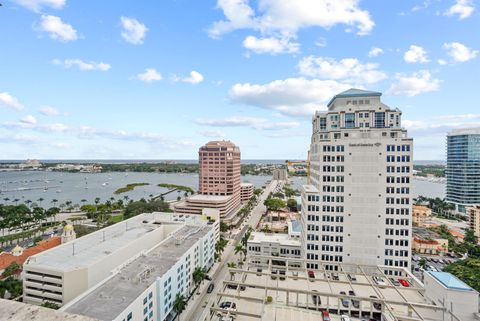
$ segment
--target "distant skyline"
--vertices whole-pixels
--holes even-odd
[[[243,159],[305,159],[310,142],[311,118],[315,110],[323,110],[331,96],[351,87],[381,91],[384,104],[402,109],[403,125],[414,138],[414,160],[445,160],[446,132],[456,128],[480,126],[480,107],[477,102],[480,40],[476,31],[480,29],[478,2],[471,0],[408,0],[391,2],[346,0],[341,2],[333,0],[219,0],[195,1],[177,0],[130,2],[123,1],[63,0],[4,0],[0,9],[0,92],[0,159],[197,159],[198,148],[209,140],[228,139],[240,147]]]

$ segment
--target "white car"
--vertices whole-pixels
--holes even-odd
[[[373,276],[372,278],[375,283],[381,287],[387,286],[387,284],[381,277]]]
[[[351,321],[350,317],[347,315],[341,315],[341,321]]]

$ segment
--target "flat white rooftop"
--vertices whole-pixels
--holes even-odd
[[[273,242],[280,243],[281,245],[296,246],[300,246],[301,244],[300,240],[296,239],[292,239],[288,234],[272,233],[257,232],[253,232],[251,238],[248,242],[261,243],[275,243]]]
[[[64,307],[66,312],[92,317],[102,320],[109,321],[114,319],[121,313],[151,285],[158,278],[163,276],[168,270],[174,266],[185,252],[189,249],[201,238],[205,236],[212,227],[208,225],[200,226],[193,226],[185,225],[145,255],[141,255],[123,268],[117,273],[97,287],[77,299]]]
[[[208,195],[199,194],[188,197],[188,200],[198,202],[204,201],[209,202],[225,202],[229,200],[232,196],[228,195],[223,196],[221,195]]]
[[[133,218],[113,225],[51,249],[31,257],[27,262],[28,266],[46,268],[60,272],[67,271],[89,266],[144,235],[151,232],[160,227],[160,225],[150,223],[151,218],[157,215],[152,213],[139,215]],[[163,214],[158,213],[158,218]],[[148,222],[144,223],[147,219],[148,217]]]
[[[317,188],[315,186],[311,185],[302,185],[303,190],[308,193],[317,193],[319,192]]]
[[[479,134],[480,134],[480,127],[476,127],[478,128],[473,128],[455,129],[448,133],[448,136],[464,135]]]

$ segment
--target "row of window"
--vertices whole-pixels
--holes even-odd
[[[344,150],[345,150],[343,145],[336,145],[338,146],[332,145],[323,145],[323,152],[344,152]]]
[[[391,239],[385,239],[385,245],[394,246],[404,246],[408,247],[409,245],[409,240],[407,239],[395,239],[397,240]]]
[[[343,203],[344,201],[344,196],[335,196],[325,195],[322,198],[324,203],[325,202],[339,202]]]
[[[408,265],[408,261],[401,260],[397,260],[385,259],[385,265],[388,266],[403,267],[407,267]]]
[[[409,230],[407,229],[396,229],[388,228],[385,230],[385,234],[388,235],[405,236],[409,236]]]
[[[386,172],[389,173],[396,173],[394,172],[401,173],[409,173],[410,171],[410,166],[397,166],[399,167],[391,166],[387,166],[386,168]]]
[[[386,208],[386,214],[388,214],[395,215],[393,214],[400,215],[409,215],[410,213],[410,209],[408,208],[395,208],[397,209],[391,208]]]
[[[410,162],[410,156],[408,155],[397,156],[391,155],[387,155],[387,162]]]
[[[328,155],[324,155],[323,158],[323,162],[343,162],[345,161],[345,157],[342,155],[332,156]]]
[[[344,172],[344,166],[339,166],[341,165],[335,166],[330,166],[326,165],[322,167],[323,172]]]
[[[392,176],[387,176],[386,178],[386,182],[389,183],[407,184],[410,183],[410,177],[406,176],[400,176],[396,177]]]
[[[394,189],[396,188],[393,187],[386,187],[386,193],[389,194],[395,194],[393,193],[402,194],[409,194],[410,190],[408,187],[403,187]]]
[[[323,188],[323,192],[332,192],[343,193],[344,191],[344,186],[337,186],[323,185],[322,190]]]
[[[344,182],[344,176],[322,176],[323,183],[324,182]]]
[[[387,145],[387,152],[396,152],[394,151],[401,152],[399,151],[405,152],[409,152],[410,150],[410,145]]]
[[[409,223],[409,219],[400,219],[386,218],[386,225],[396,225],[398,226],[407,225],[408,227]]]
[[[410,203],[410,199],[408,198],[399,198],[387,197],[386,200],[386,204],[399,204],[406,205]]]

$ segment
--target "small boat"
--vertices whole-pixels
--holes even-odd
[[[62,191],[63,190],[60,189],[56,190],[56,193],[61,193]]]
[[[102,186],[106,186],[110,184],[107,182],[106,182],[102,184]]]

